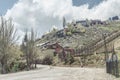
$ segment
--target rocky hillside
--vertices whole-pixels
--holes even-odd
[[[57,43],[62,44],[60,45],[64,47],[77,48],[75,47],[79,48],[81,46],[87,45],[95,41],[96,40],[101,38],[102,40],[102,34],[105,34],[106,36],[111,35],[111,33],[117,30],[120,30],[120,21],[111,21],[104,25],[94,25],[87,27],[85,27],[79,24],[73,25],[72,23],[67,25],[67,28],[60,30],[54,30],[44,35],[37,41],[39,44],[43,44],[47,42],[52,43],[59,42]]]
[[[40,47],[41,50],[41,52],[40,52],[41,58],[40,58],[41,60],[44,59],[44,58],[46,55],[52,56],[53,59],[53,62],[52,65],[56,65],[56,66],[65,66],[66,65],[68,66],[71,65],[71,66],[83,66],[83,65],[88,67],[93,67],[93,66],[96,66],[96,67],[104,67],[105,66],[105,61],[104,61],[104,54],[98,54],[97,55],[93,53],[99,51],[99,49],[96,50],[97,47],[100,48],[102,46],[103,48],[105,48],[103,47],[104,44],[103,43],[105,41],[103,40],[103,36],[102,35],[105,35],[107,40],[108,39],[108,44],[110,42],[111,43],[111,41],[115,40],[116,37],[114,38],[112,37],[112,40],[111,40],[111,38],[109,38],[112,35],[116,34],[118,31],[120,35],[120,21],[112,21],[107,23],[107,24],[96,24],[96,25],[93,25],[88,27],[85,27],[80,24],[77,24],[75,25],[71,23],[71,24],[68,24],[66,28],[61,30],[56,30],[55,29],[54,30],[42,36],[40,39],[37,40],[38,46]],[[53,43],[56,43],[56,42],[59,43],[64,48],[71,48],[73,49],[76,50],[76,54],[74,55],[74,58],[69,58],[68,56],[67,59],[69,61],[66,63],[65,62],[61,62],[60,59],[58,58],[58,56],[54,56],[54,54],[53,54],[55,50],[52,50],[52,49],[47,49],[44,46],[48,44],[53,44]],[[77,54],[77,51],[78,49],[81,49],[81,46],[83,46],[83,47],[91,44],[91,43],[94,43],[96,40],[102,39],[102,40],[99,41],[97,44],[94,45],[94,46],[87,47],[87,48],[85,47],[85,49],[83,48],[82,52],[78,52],[78,53],[80,53],[80,54]],[[70,63],[69,59],[71,59],[74,60],[72,64]],[[81,53],[85,53],[86,55],[85,56],[80,56]],[[90,53],[90,54],[94,54],[94,55],[89,55],[89,56],[86,56],[87,55]],[[97,45],[99,45],[100,44],[100,46],[99,47]],[[102,43],[102,45],[100,43]],[[78,55],[77,57],[76,55]],[[99,52],[102,53],[102,52]]]

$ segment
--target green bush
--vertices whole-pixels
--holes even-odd
[[[82,28],[81,27],[80,32],[85,33],[86,31],[86,29]]]
[[[25,70],[27,68],[26,63],[21,61],[19,61],[11,63],[9,67],[8,68],[8,72],[15,72]]]
[[[14,63],[13,68],[12,66],[11,72],[15,72],[19,71],[19,63]]]
[[[25,62],[19,62],[19,70],[24,70],[28,67],[27,66]]]
[[[53,62],[53,57],[48,55],[46,56],[45,57],[42,62],[42,64],[49,65],[51,65]]]
[[[72,29],[71,31],[72,33],[76,33],[76,29]]]
[[[72,31],[71,33],[70,31],[66,33],[67,36],[71,36],[72,35]]]

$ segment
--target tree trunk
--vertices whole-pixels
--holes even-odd
[[[1,73],[4,74],[6,73],[5,65],[2,64],[2,68]]]
[[[37,61],[35,59],[35,68],[37,68]]]
[[[27,56],[26,55],[26,60],[27,66],[27,70],[30,70],[29,60]]]
[[[6,65],[4,61],[4,58],[1,63],[2,66],[1,69],[2,67],[1,72],[3,74],[7,73],[6,69]]]
[[[2,69],[1,70],[2,75],[3,74],[7,73],[7,69],[6,71],[7,67],[6,69],[7,65],[7,60],[5,56],[6,55],[4,55],[1,60]]]

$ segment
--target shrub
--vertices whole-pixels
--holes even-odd
[[[14,64],[11,70],[12,72],[16,72],[19,71],[19,63],[14,63]]]
[[[53,62],[53,57],[48,55],[46,56],[45,57],[42,62],[42,64],[49,65],[51,65]]]
[[[19,70],[24,70],[28,67],[27,66],[25,62],[19,62]]]
[[[85,33],[86,31],[86,29],[82,28],[81,27],[80,32]]]
[[[69,60],[69,64],[71,64],[75,61],[73,56],[70,56]]]
[[[67,54],[65,60],[65,64],[68,64],[66,63],[71,64],[75,62],[73,61],[75,61],[73,56],[71,54]]]
[[[76,33],[76,29],[73,28],[71,31],[72,33]]]
[[[16,62],[11,63],[9,68],[9,72],[15,72],[25,70],[27,67],[25,62],[20,61],[16,61]]]
[[[71,36],[72,34],[72,32],[67,32],[66,34],[67,36]]]

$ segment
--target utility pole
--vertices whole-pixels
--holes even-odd
[[[63,28],[65,29],[66,24],[66,20],[64,16],[63,18]]]
[[[63,19],[63,34],[65,39],[66,37],[66,30],[65,28],[66,24],[66,20],[64,16]]]
[[[105,53],[105,57],[106,67],[106,71],[108,74],[110,70],[109,69],[109,60],[107,47],[106,38],[106,34],[102,34],[102,35],[104,42]]]
[[[106,40],[106,38],[105,40],[106,34],[102,34],[102,35],[104,42],[105,55],[105,61],[107,61],[108,57],[108,53]]]

